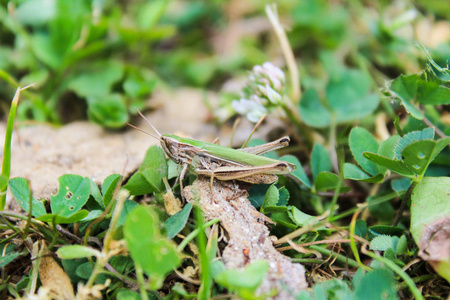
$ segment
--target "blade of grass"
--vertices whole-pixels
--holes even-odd
[[[9,113],[6,131],[5,138],[3,155],[2,170],[2,176],[6,177],[8,181],[10,177],[11,165],[11,141],[17,107],[19,101],[21,89],[17,88],[11,104],[10,112]],[[0,200],[0,210],[3,211],[5,206],[7,185],[0,191],[1,195]]]

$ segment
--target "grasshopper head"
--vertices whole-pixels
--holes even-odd
[[[161,147],[169,158],[173,160],[174,162],[178,164],[182,163],[183,159],[180,154],[180,142],[175,138],[170,136],[164,135],[163,134],[160,138]]]

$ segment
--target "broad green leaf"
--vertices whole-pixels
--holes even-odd
[[[435,105],[443,105],[450,104],[450,89],[444,86],[438,84],[438,82],[430,81],[419,80],[418,92],[417,97],[417,101],[422,104]]]
[[[156,192],[160,193],[164,191],[165,187],[162,178],[167,177],[168,173],[167,161],[163,150],[157,146],[152,146],[147,151],[143,162],[138,171],[132,176],[124,187],[129,190],[132,195],[141,195]]]
[[[101,210],[90,210],[87,216],[81,220],[81,222],[85,222],[89,221],[94,220],[101,216],[101,214],[105,211]]]
[[[344,166],[344,178],[347,179],[355,180],[360,181],[371,183],[377,183],[382,182],[384,178],[384,174],[378,174],[372,177],[363,171],[357,166],[349,163],[345,163]]]
[[[21,253],[15,252],[9,254],[3,255],[0,258],[0,268],[2,268],[4,267],[13,261],[18,257],[21,256]]]
[[[402,75],[392,81],[390,88],[391,94],[392,94],[401,100],[402,105],[403,105],[407,112],[417,119],[423,119],[423,115],[420,111],[412,102],[415,98],[417,93],[417,87],[418,77],[415,73],[414,75],[407,75],[409,76]]]
[[[302,183],[309,188],[311,188],[311,184],[301,164],[297,158],[291,155],[286,155],[282,157],[281,156],[280,160],[289,162],[295,164],[297,168],[291,174],[291,175]]]
[[[226,270],[220,273],[214,277],[215,281],[229,290],[237,293],[239,297],[246,299],[253,299],[256,290],[266,275],[267,271],[269,270],[269,266],[267,262],[263,260],[258,260],[248,265],[247,265],[243,271],[240,271],[232,269]]]
[[[314,187],[316,191],[323,191],[332,190],[336,188],[339,181],[339,177],[335,174],[330,172],[323,172],[319,173],[314,183]]]
[[[303,121],[308,125],[312,127],[319,128],[323,128],[329,126],[331,117],[330,113],[327,109],[322,103],[316,90],[310,89],[306,90],[301,99],[300,104],[300,115]]]
[[[148,2],[142,4],[140,9],[137,15],[137,21],[141,29],[147,30],[151,30],[161,17],[164,13],[170,1],[164,0],[157,0]]]
[[[365,157],[371,161],[377,164],[401,175],[408,177],[414,177],[414,172],[409,169],[404,163],[403,161],[399,160],[390,159],[380,155],[374,153],[364,152],[363,155]]]
[[[120,288],[116,296],[117,298],[117,300],[140,300],[142,299],[141,295],[137,292],[124,288]]]
[[[58,249],[57,254],[61,259],[74,259],[92,257],[92,256],[96,257],[100,257],[101,253],[97,250],[93,248],[85,246],[79,245],[71,245],[69,246],[65,246]]]
[[[398,237],[394,237],[386,235],[379,235],[381,236],[377,236],[371,240],[370,245],[370,249],[375,250],[381,251],[385,251],[389,249],[390,248],[394,249],[398,241]],[[393,241],[397,240],[397,242]]]
[[[301,211],[297,208],[294,206],[290,206],[288,212],[288,214],[292,221],[299,227],[303,227],[309,225],[315,221],[318,222],[318,221],[315,217],[305,213]]]
[[[411,179],[407,178],[401,178],[399,179],[395,179],[391,181],[391,186],[393,190],[400,193],[400,192],[404,192],[409,188],[411,183]]]
[[[25,25],[29,25],[36,26],[48,24],[49,21],[55,17],[57,8],[56,5],[56,0],[35,0],[31,1],[27,1],[23,2],[15,9],[14,14],[17,19],[21,24]]]
[[[95,201],[100,207],[104,208],[103,201],[103,197],[97,185],[94,181],[95,180],[90,179],[90,193],[92,197]]]
[[[331,164],[330,157],[326,149],[323,145],[316,143],[315,143],[312,151],[311,158],[311,168],[314,180],[320,172],[325,171],[331,171]]]
[[[81,97],[90,98],[88,97],[103,98],[105,96],[110,95],[112,91],[112,85],[120,80],[123,76],[123,67],[121,63],[113,61],[104,61],[102,62],[98,62],[90,66],[82,73],[78,74],[72,78],[69,79],[69,88],[79,95]]]
[[[32,197],[31,192],[29,188],[28,181],[24,178],[16,177],[18,178],[13,178],[9,180],[8,186],[11,193],[16,200],[19,205],[23,209],[28,213],[30,212],[30,207],[29,202],[31,196],[32,205],[32,209],[31,216],[38,217],[47,213],[46,212],[43,202],[39,201]]]
[[[67,217],[55,214],[48,214],[42,215],[36,218],[37,220],[49,223],[52,222],[56,224],[69,224],[81,221],[82,220],[88,216],[89,212],[86,210],[81,210]]]
[[[356,69],[342,69],[332,77],[326,88],[326,98],[330,108],[334,113],[337,122],[340,123],[354,121],[366,116],[375,110],[378,105],[379,101],[378,95],[369,93],[370,87],[370,80],[367,75]]]
[[[261,212],[264,213],[264,208],[270,206],[277,206],[277,204],[279,200],[279,191],[275,184],[272,184],[267,191],[261,208]]]
[[[182,210],[178,212],[166,220],[164,224],[166,228],[168,238],[171,239],[177,235],[186,225],[191,211],[192,209],[192,203],[189,203],[184,206]]]
[[[421,131],[414,131],[410,132],[401,138],[397,143],[394,149],[395,157],[397,159],[402,159],[402,153],[405,148],[405,147],[414,142],[422,140],[433,140],[434,136],[434,129],[432,128],[427,128]]]
[[[393,135],[395,136],[390,136],[389,138],[382,142],[378,150],[378,154],[388,158],[393,159],[395,158],[395,148],[398,142],[401,138],[399,135]]]
[[[149,94],[153,91],[156,85],[157,81],[156,75],[152,72],[148,70],[144,69],[137,69],[139,70],[134,70],[129,73],[123,84],[123,88],[126,94],[131,97],[136,98],[140,97],[144,97]]]
[[[402,153],[404,160],[405,164],[417,174],[421,177],[425,172],[429,165],[435,158],[450,142],[450,138],[446,138],[438,141],[431,140],[427,140],[414,142],[405,147],[404,151]]]
[[[378,174],[372,177],[370,176],[362,170],[353,164],[345,163],[344,166],[344,178],[347,179],[355,180],[360,181],[371,183],[377,183],[382,182],[384,178],[384,174]]]
[[[150,207],[138,206],[130,212],[127,218],[123,229],[125,240],[131,256],[136,264],[140,265],[144,271],[153,283],[154,288],[161,284],[166,274],[178,266],[181,261],[179,254],[176,249],[175,244],[160,233],[159,228],[159,219],[157,213]]]
[[[349,137],[349,146],[353,156],[358,163],[364,171],[373,176],[377,175],[379,172],[377,165],[367,159],[363,155],[364,151],[370,152],[377,153],[379,146],[377,142],[373,136],[366,129],[359,127],[354,127],[351,131]]]
[[[352,299],[352,294],[350,289],[345,281],[337,279],[331,279],[314,285],[313,290],[315,300],[323,300],[334,299],[339,300]]]
[[[354,288],[354,299],[378,299],[393,300],[398,299],[396,284],[397,284],[391,271],[386,269],[374,269],[373,271],[369,272],[362,277]]]
[[[88,116],[90,120],[102,126],[113,128],[120,128],[124,126],[125,122],[127,122],[129,117],[125,101],[121,95],[117,94],[104,94],[106,95],[95,96],[91,96],[87,98],[88,106]]]
[[[356,220],[355,229],[355,235],[359,236],[363,238],[367,235],[367,225],[366,221],[362,220]]]
[[[59,189],[57,195],[51,197],[51,210],[53,214],[56,214],[62,217],[69,217],[80,210],[88,200],[90,193],[90,182],[89,178],[77,175],[67,174],[58,178],[59,184]]]
[[[107,177],[104,181],[102,187],[103,203],[104,207],[107,207],[112,199],[114,193],[116,189],[117,185],[120,180],[122,176],[118,174],[112,174]]]
[[[424,177],[420,183],[415,187],[411,197],[411,233],[417,244],[418,244],[423,233],[425,225],[429,224],[436,220],[450,215],[450,203],[449,199],[450,191],[450,177]]]
[[[277,204],[277,206],[286,206],[290,197],[290,193],[289,192],[285,187],[281,187],[279,190],[279,200]]]

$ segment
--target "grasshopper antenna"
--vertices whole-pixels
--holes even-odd
[[[139,114],[151,127],[157,134],[159,136],[157,137],[161,137],[161,135],[158,130],[154,127],[146,117],[135,107],[136,110]],[[161,138],[159,138],[157,138],[159,139]]]
[[[135,126],[131,124],[126,122],[126,124],[135,129],[148,135],[153,137],[154,138],[158,140],[162,140],[161,139],[160,137],[150,133]]]

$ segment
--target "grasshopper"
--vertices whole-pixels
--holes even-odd
[[[183,190],[182,181],[188,169],[195,174],[210,177],[211,189],[215,178],[222,181],[231,180],[236,180],[256,184],[269,184],[274,182],[278,179],[277,175],[288,174],[295,170],[295,165],[284,161],[268,158],[260,155],[288,146],[290,139],[286,136],[272,142],[257,146],[238,149],[218,145],[218,138],[215,142],[210,143],[188,138],[184,138],[171,134],[160,134],[156,128],[146,119],[140,111],[136,109],[138,112],[151,127],[157,135],[144,131],[130,124],[130,126],[159,140],[162,148],[167,156],[177,164],[182,165],[182,170],[179,177],[181,190]]]

